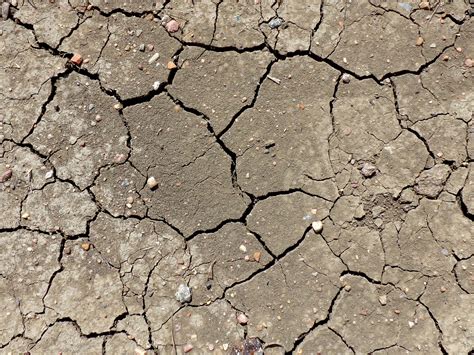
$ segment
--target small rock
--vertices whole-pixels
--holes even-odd
[[[2,3],[2,17],[5,21],[6,20],[9,18],[10,10],[10,3],[5,1],[5,2]]]
[[[155,177],[152,176],[147,179],[147,186],[152,190],[156,189],[158,185],[158,183],[155,178]]]
[[[185,284],[180,284],[176,293],[175,294],[176,300],[181,303],[188,303],[191,301],[192,297],[192,292],[190,288]]]
[[[415,323],[411,321],[409,321],[408,324],[410,329],[414,327]]]
[[[65,247],[64,250],[64,254],[69,255],[71,254],[71,248],[69,247]]]
[[[280,27],[283,23],[284,22],[282,18],[277,17],[270,20],[269,25],[270,28],[273,29]]]
[[[348,84],[350,82],[351,78],[351,76],[349,74],[345,73],[341,76],[343,77],[341,78],[343,83]]]
[[[474,67],[474,60],[469,58],[467,58],[464,63],[465,66],[470,68]]]
[[[188,353],[192,351],[193,347],[191,344],[187,344],[183,346],[183,351],[184,353]]]
[[[157,60],[160,56],[158,52],[157,52],[151,56],[148,61],[149,64],[151,64]]]
[[[115,104],[113,107],[115,108],[113,109],[120,110],[123,108],[123,105],[120,103]]]
[[[429,9],[430,9],[430,5],[429,1],[421,1],[419,4],[419,8],[422,9],[426,10]]]
[[[145,50],[145,44],[141,43],[143,44],[140,44],[138,49],[140,50],[138,51],[144,52]]]
[[[77,53],[76,52],[70,60],[70,62],[71,62],[76,65],[79,66],[82,64],[83,60],[82,56],[79,54]]]
[[[223,345],[223,349],[225,352],[228,348],[230,346],[226,343],[224,343]]]
[[[383,220],[380,218],[378,218],[374,220],[374,224],[379,228],[383,225]]]
[[[346,285],[345,287],[344,285],[344,290],[348,292],[352,291],[351,290],[351,286],[350,285]]]
[[[379,296],[379,301],[381,305],[385,306],[387,303],[387,297],[386,295],[383,295]]]
[[[416,184],[414,188],[417,193],[428,197],[433,198],[437,197],[444,187],[444,185],[448,178],[451,172],[450,168],[446,165],[442,164],[438,164],[430,169],[422,172],[416,180]]]
[[[425,40],[421,37],[418,37],[416,41],[416,45],[419,46],[423,45],[424,41]]]
[[[315,233],[320,233],[323,229],[323,225],[322,221],[316,221],[312,222],[312,227]]]
[[[375,176],[376,170],[377,170],[375,166],[370,163],[367,162],[363,164],[361,171],[362,175],[367,178],[372,177],[374,174]]]
[[[430,48],[435,48],[438,46],[434,43],[431,43],[430,46]]]
[[[237,317],[237,320],[239,324],[243,325],[247,324],[248,321],[248,317],[244,314],[243,313],[239,313]]]
[[[259,262],[261,258],[261,252],[258,251],[254,253],[253,256],[254,260],[257,262]]]
[[[246,251],[247,253],[247,249],[246,246],[242,244],[242,245],[239,246],[239,250],[245,253]]]
[[[167,64],[167,69],[170,70],[177,68],[177,66],[174,62],[170,61]]]
[[[128,204],[133,204],[134,200],[135,199],[131,196],[128,196],[126,201],[127,201]]]
[[[10,0],[10,4],[14,7],[17,7],[18,1],[16,0]]]
[[[135,35],[136,33],[136,37],[140,37],[140,36],[143,32],[143,30],[139,29],[137,31],[136,29]]]
[[[364,207],[361,203],[356,209],[354,213],[354,218],[357,219],[362,219],[366,214],[365,209],[364,211]]]
[[[28,215],[30,214],[26,212],[22,214],[21,217],[23,219],[28,219],[30,215]]]
[[[441,292],[443,293],[447,291],[447,290],[443,285],[440,289]]]
[[[152,44],[148,44],[146,47],[149,52],[153,51],[154,49],[154,45]]]
[[[91,246],[91,244],[86,242],[81,244],[81,248],[85,251],[89,251]]]
[[[154,90],[158,90],[160,85],[160,81],[155,81],[153,84],[153,88]]]
[[[7,181],[12,177],[12,173],[13,173],[12,169],[8,169],[1,175],[0,176],[0,183],[3,183]]]
[[[51,170],[47,172],[46,171],[45,177],[44,175],[45,179],[49,179],[53,177],[54,173],[54,172],[55,171]]]
[[[180,26],[178,22],[175,20],[170,20],[170,21],[166,23],[165,27],[166,29],[169,33],[173,33],[178,31]]]

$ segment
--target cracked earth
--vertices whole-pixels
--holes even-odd
[[[474,26],[472,1],[228,0],[11,0],[3,2],[0,26],[0,245],[0,353],[9,354],[352,354],[473,354],[474,346]]]

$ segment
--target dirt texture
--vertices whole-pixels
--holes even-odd
[[[474,1],[465,0],[407,1],[351,0],[2,0],[0,39],[0,353],[5,354],[415,354],[474,354],[474,18]]]

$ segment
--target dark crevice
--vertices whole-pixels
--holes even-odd
[[[258,275],[267,271],[275,265],[286,256],[293,251],[299,247],[306,238],[309,233],[310,233],[311,229],[309,226],[305,231],[302,237],[284,251],[277,256],[262,268],[255,271],[248,276],[244,279],[235,282],[225,288],[223,292],[224,298],[228,291],[237,286],[246,283],[254,278]]]
[[[435,326],[437,329],[440,335],[438,341],[438,345],[440,350],[443,355],[448,355],[448,353],[442,344],[443,332],[437,320],[434,316],[430,309],[421,301],[421,296],[418,300],[419,304],[420,304],[425,308],[433,322],[434,322]]]
[[[62,72],[61,72],[54,76],[50,78],[51,86],[50,93],[45,102],[42,104],[39,116],[38,116],[28,132],[22,139],[19,143],[19,145],[24,144],[27,139],[33,132],[36,127],[40,122],[45,113],[46,113],[47,107],[53,100],[56,94],[57,90],[57,83],[60,79],[65,78],[73,71],[69,68]]]
[[[238,118],[246,111],[254,107],[259,95],[259,93],[263,83],[271,71],[272,67],[278,60],[272,60],[268,65],[264,73],[260,78],[254,92],[254,96],[251,102],[240,109],[237,113],[233,115],[229,122],[224,129],[221,130],[217,135],[218,138],[221,138],[233,125]]]
[[[327,312],[327,316],[323,319],[314,323],[309,330],[301,334],[297,337],[292,349],[289,351],[285,352],[285,354],[294,354],[296,349],[304,340],[308,334],[309,334],[319,327],[326,324],[330,321],[334,306],[340,295],[343,289],[342,287],[341,287],[331,301],[329,308]]]

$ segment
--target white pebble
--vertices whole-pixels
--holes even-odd
[[[158,186],[158,182],[156,181],[155,177],[152,176],[148,178],[147,182],[147,186],[151,189],[153,189],[157,187]]]
[[[244,252],[247,252],[247,250],[246,246],[242,244],[242,246],[241,244],[239,248],[242,252],[246,253]]]
[[[243,325],[247,324],[248,320],[247,316],[245,314],[241,313],[239,315],[238,313],[237,319],[238,323],[242,325]]]
[[[159,53],[155,53],[149,60],[148,63],[151,64],[156,61],[159,57]]]
[[[313,230],[317,233],[320,233],[322,231],[323,227],[323,223],[320,221],[314,221],[316,222],[312,222],[312,226]]]

